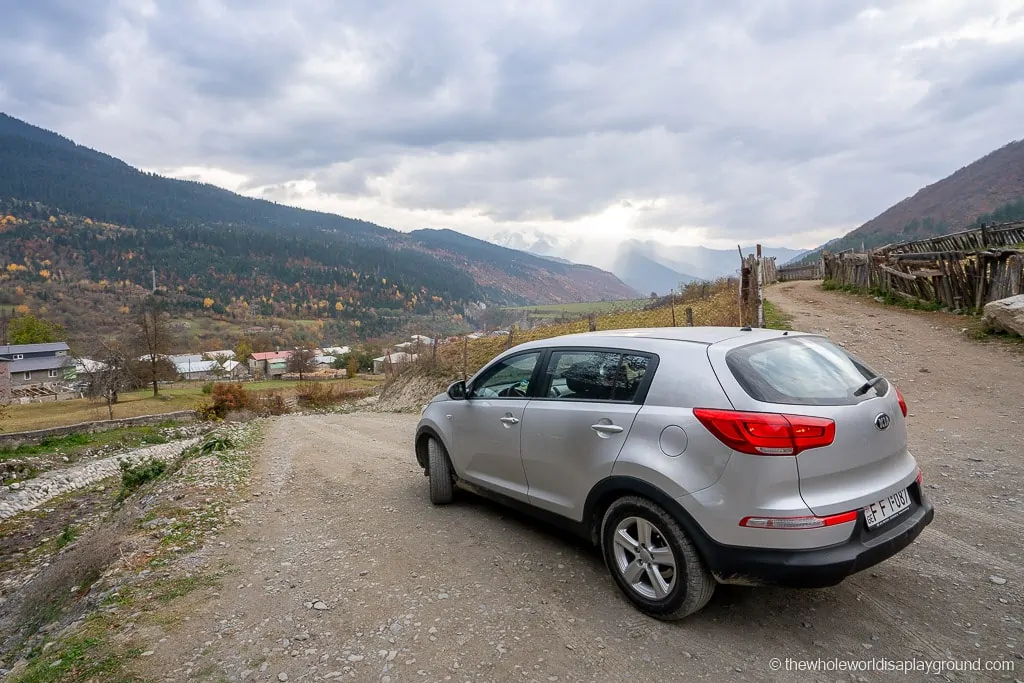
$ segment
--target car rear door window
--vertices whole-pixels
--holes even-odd
[[[730,370],[746,393],[756,400],[769,403],[801,405],[852,405],[876,396],[884,395],[889,389],[884,379],[858,396],[856,392],[878,375],[865,364],[828,340],[814,337],[789,337],[751,344],[726,353],[726,362]]]
[[[647,355],[600,351],[557,350],[552,352],[544,379],[544,385],[539,395],[552,399],[571,400],[634,402],[648,370],[650,359]]]

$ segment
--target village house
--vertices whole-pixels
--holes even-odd
[[[10,345],[0,346],[0,357],[10,361],[9,367],[10,379],[12,389],[29,386],[59,385],[67,381],[73,381],[75,377],[75,367],[69,355],[69,346],[63,342],[38,344]]]
[[[255,379],[274,379],[279,378],[287,372],[288,359],[290,355],[291,351],[279,351],[277,352],[258,352],[251,354],[249,361],[249,368],[250,372]]]
[[[0,374],[0,401],[8,403],[15,401],[54,400],[75,396],[68,385],[76,379],[76,367],[69,355],[69,346],[63,342],[55,343],[12,345],[0,345]]]
[[[246,366],[230,358],[227,354],[234,356],[233,352],[207,352],[202,354],[184,354],[170,355],[166,358],[173,363],[180,379],[185,380],[242,379],[246,378],[250,372]]]
[[[429,353],[431,346],[435,343],[432,338],[421,335],[412,335],[409,341],[399,343],[392,346],[390,351],[383,356],[373,359],[373,374],[382,374],[389,370],[388,366],[390,363],[390,371],[395,371],[417,360],[420,354],[425,352]]]

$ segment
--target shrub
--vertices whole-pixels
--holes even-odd
[[[346,367],[347,378],[355,378],[359,372],[360,366],[359,359],[354,356],[355,355],[350,355],[347,362]]]
[[[313,408],[324,408],[337,403],[338,397],[332,386],[321,382],[307,382],[299,385],[296,391],[296,395],[299,401],[303,406]]]
[[[229,436],[222,434],[213,434],[206,439],[200,447],[200,454],[207,455],[228,450],[234,447],[234,442]]]
[[[122,501],[143,485],[159,477],[167,468],[166,462],[158,460],[147,460],[133,465],[123,460],[119,462],[122,479],[122,487],[117,500]]]
[[[202,421],[215,421],[220,419],[212,402],[206,401],[201,401],[196,406],[195,410],[197,418]]]
[[[214,386],[214,382],[205,382],[201,388],[201,392],[206,395],[210,395],[212,392]]]
[[[213,411],[221,420],[230,412],[249,408],[252,402],[249,394],[240,383],[215,383],[212,388]]]
[[[275,391],[270,391],[264,398],[262,405],[263,410],[270,415],[284,415],[290,411],[282,395]]]

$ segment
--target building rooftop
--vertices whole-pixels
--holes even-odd
[[[63,342],[56,342],[54,343],[31,344],[9,345],[0,345],[0,355],[8,355],[30,353],[40,353],[65,351],[69,351],[69,347],[67,343]]]

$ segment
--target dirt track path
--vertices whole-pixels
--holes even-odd
[[[172,605],[166,625],[141,633],[155,654],[138,661],[143,676],[157,680],[283,680],[438,681],[911,680],[943,680],[921,674],[773,672],[770,659],[1016,659],[1017,674],[948,674],[950,680],[1010,680],[1024,678],[1024,608],[1022,453],[1022,356],[969,342],[940,318],[887,309],[800,283],[772,289],[770,297],[795,315],[798,328],[823,329],[893,377],[904,389],[912,410],[911,433],[938,508],[937,521],[902,555],[831,589],[811,591],[722,587],[703,612],[679,624],[666,624],[642,617],[617,593],[596,552],[508,511],[467,495],[451,507],[429,505],[425,479],[413,463],[411,437],[416,415],[361,414],[280,418],[272,423],[254,481],[255,498],[243,508],[244,524],[225,533],[208,562],[230,568],[221,588],[196,592]]]

